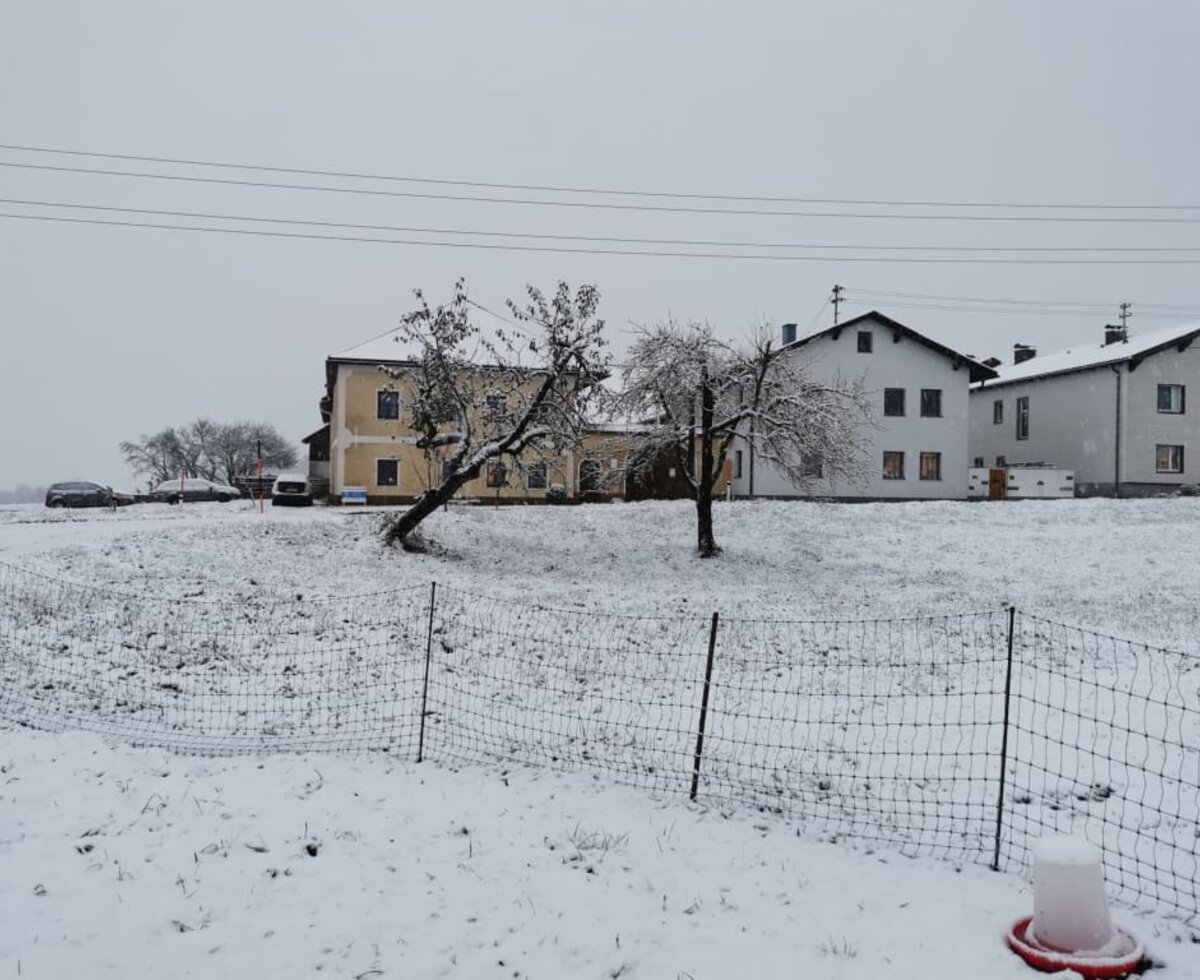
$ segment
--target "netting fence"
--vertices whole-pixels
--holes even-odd
[[[1114,896],[1195,916],[1200,888],[1200,659],[1082,630],[1011,609],[887,620],[778,621],[702,616],[624,616],[545,607],[435,586],[322,599],[163,600],[94,589],[0,565],[0,721],[48,730],[82,729],[176,751],[219,755],[289,751],[380,751],[447,764],[502,761],[594,772],[598,777],[733,808],[749,806],[787,815],[813,835],[879,842],[902,851],[1027,869],[1034,840],[1047,832],[1073,832],[1102,846]]]

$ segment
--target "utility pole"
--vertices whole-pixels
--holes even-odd
[[[832,302],[834,315],[833,320],[834,325],[837,325],[839,321],[839,310],[842,299],[842,294],[845,288],[840,285],[834,284],[832,292]]]
[[[1120,312],[1119,317],[1121,322],[1122,342],[1128,342],[1127,319],[1132,316],[1131,307],[1131,303],[1123,301],[1120,305]]]

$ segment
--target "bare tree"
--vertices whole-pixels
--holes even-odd
[[[689,484],[697,510],[697,547],[701,558],[720,554],[713,532],[712,497],[735,437],[743,438],[754,455],[780,472],[798,487],[810,483],[818,471],[827,476],[855,476],[864,454],[860,426],[869,420],[869,410],[861,382],[822,383],[808,376],[795,353],[776,346],[766,330],[758,330],[749,342],[738,348],[718,339],[709,325],[669,321],[643,331],[626,358],[622,390],[613,403],[615,413],[640,420],[630,457],[633,466],[648,464],[670,453]]]
[[[169,427],[135,442],[122,442],[119,448],[128,465],[138,474],[147,476],[154,485],[183,475],[214,480],[221,478],[231,485],[236,477],[252,472],[257,460],[258,449],[261,444],[264,464],[273,469],[295,466],[298,452],[273,427],[265,423],[218,423],[201,417],[188,426],[179,428]]]
[[[485,333],[472,320],[472,307],[463,280],[456,282],[450,303],[432,308],[419,290],[417,307],[403,317],[397,339],[418,353],[402,367],[381,367],[396,384],[406,388],[416,442],[441,480],[421,494],[409,509],[384,522],[383,540],[413,548],[415,528],[492,462],[517,470],[535,460],[551,460],[581,445],[589,411],[607,369],[602,321],[596,317],[600,295],[593,285],[581,285],[575,293],[562,281],[551,298],[529,285],[525,305],[507,302],[516,324]]]

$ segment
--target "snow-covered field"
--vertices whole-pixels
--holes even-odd
[[[23,663],[0,682],[28,713],[59,703],[105,722],[92,728],[186,746],[197,705],[217,706],[223,743],[242,752],[265,732],[324,747],[404,749],[401,754],[201,762],[103,746],[92,736],[6,734],[2,802],[29,800],[11,781],[19,767],[68,814],[46,824],[26,802],[16,838],[0,828],[0,901],[30,917],[35,932],[70,936],[47,963],[93,966],[125,949],[111,934],[73,925],[97,898],[73,873],[115,888],[114,935],[132,932],[165,957],[186,941],[192,976],[229,975],[263,962],[263,977],[326,970],[345,976],[485,975],[491,927],[511,952],[496,976],[722,976],[763,962],[763,974],[802,964],[813,975],[1009,975],[995,932],[1028,903],[1019,879],[812,842],[812,829],[882,837],[973,860],[993,821],[1004,602],[1048,619],[1196,654],[1200,611],[1195,585],[1200,499],[867,505],[745,502],[717,508],[718,561],[694,559],[692,511],[683,502],[560,508],[453,507],[427,524],[436,551],[420,556],[380,548],[372,512],[148,505],[101,513],[0,507],[0,583],[17,583],[0,636],[17,655],[61,638],[58,657]],[[1044,700],[1074,698],[1093,677],[1158,697],[1163,660],[1144,670],[1131,648],[1064,633],[1046,646],[1047,626],[1030,624],[1031,649],[1104,653],[1103,671],[1056,661],[1053,686],[1028,692],[1033,728],[1054,727],[1055,766],[1020,775],[1039,788],[1016,818],[1032,831],[1077,819],[1119,852],[1126,842],[1111,815],[1168,823],[1166,830],[1126,827],[1138,853],[1119,859],[1122,887],[1141,894],[1146,862],[1171,860],[1168,906],[1196,890],[1177,841],[1196,838],[1195,781],[1149,786],[1097,754],[1095,731]],[[503,787],[497,756],[611,771],[657,791],[688,772],[708,620],[714,610],[735,627],[724,634],[702,795],[708,810],[607,788],[584,777],[514,769]],[[431,911],[399,886],[402,929],[388,930],[378,862],[392,860],[393,819],[408,820],[430,873],[452,878],[433,926],[420,926]],[[1140,719],[1174,741],[1142,767],[1170,774],[1191,765],[1193,676]],[[427,757],[444,767],[410,765],[430,581],[441,590]],[[159,922],[160,896],[178,888],[180,903],[203,892],[153,864],[170,847],[212,873],[208,895]],[[106,805],[125,838],[119,868],[77,854],[73,844]],[[708,868],[716,895],[675,916],[639,875],[681,881]],[[10,886],[10,862],[62,846],[65,889]],[[955,922],[942,973],[927,969],[937,942],[873,899],[907,883],[929,900],[897,898],[914,923]],[[1149,916],[1136,925],[1173,969],[1194,955],[1190,930]],[[569,831],[593,869],[578,897],[556,884],[557,839]],[[286,889],[296,921],[279,924],[266,883],[245,866],[279,847],[293,864],[260,873]],[[295,807],[324,827],[315,860],[283,815]],[[512,881],[528,879],[533,906],[563,902],[556,922],[525,916]],[[236,848],[189,786],[208,780],[201,792],[242,829]],[[663,847],[657,818],[694,828],[691,847]],[[778,791],[770,780],[808,771],[816,751],[826,769]],[[1021,729],[1013,748],[1041,754],[1043,731]],[[25,937],[6,947],[32,977],[33,949]],[[491,851],[475,851],[473,822],[495,825]],[[797,872],[808,884],[775,911],[770,904]],[[160,779],[150,806],[119,788]],[[621,888],[593,888],[615,864],[623,853]],[[858,921],[864,938],[805,924]],[[794,821],[750,815],[763,797]],[[659,828],[640,842],[621,817]],[[1126,704],[1089,687],[1094,708]],[[801,692],[833,716],[796,708]],[[326,782],[318,794],[303,790],[318,768]],[[64,772],[103,770],[95,779],[67,779]],[[799,640],[811,650],[806,664],[793,663]],[[313,916],[327,896],[342,911]],[[472,879],[490,895],[468,900]],[[62,581],[25,580],[24,569]],[[884,938],[875,958],[867,932]],[[324,950],[314,961],[302,935]]]
[[[722,559],[703,563],[693,559],[694,513],[685,501],[556,508],[464,506],[431,517],[427,532],[445,555],[403,555],[379,549],[373,532],[376,514],[317,508],[259,512],[252,504],[142,505],[109,513],[48,511],[36,506],[0,508],[0,560],[109,588],[175,598],[199,593],[208,598],[366,593],[437,582],[467,591],[588,610],[644,615],[710,614],[748,618],[884,618],[1000,608],[1007,601],[1031,613],[1157,645],[1195,651],[1200,630],[1200,497],[1132,501],[1101,500],[838,505],[763,501],[717,506],[715,518]]]
[[[1034,974],[1002,944],[1004,929],[1033,906],[1029,890],[1017,877],[843,844],[815,844],[797,838],[794,826],[779,819],[653,800],[634,790],[613,789],[586,777],[519,768],[446,769],[373,757],[284,757],[214,761],[104,745],[92,736],[7,732],[0,754],[0,976],[16,978],[112,977],[395,978],[453,977],[720,980],[731,976],[1020,980]],[[1179,923],[1127,910],[1116,915],[1145,941],[1165,980],[1200,976],[1200,949],[1195,933]]]

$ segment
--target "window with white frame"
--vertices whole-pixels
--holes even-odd
[[[1180,474],[1184,473],[1184,446],[1177,445],[1157,444],[1156,449],[1156,472]]]
[[[883,451],[883,480],[905,480],[904,469],[904,451]]]
[[[400,403],[399,392],[393,389],[382,389],[377,392],[377,418],[385,420],[398,420],[400,416]]]
[[[392,458],[378,458],[376,462],[376,485],[382,487],[398,487],[399,460]]]
[[[526,467],[527,487],[530,489],[545,489],[548,483],[547,476],[547,466],[545,462],[536,462],[530,464]]]
[[[486,486],[489,488],[500,488],[508,485],[507,475],[508,471],[506,464],[500,461],[494,460],[487,463],[486,476]]]
[[[1164,414],[1183,414],[1185,410],[1185,386],[1177,384],[1158,384],[1157,389],[1157,412]]]
[[[1029,396],[1021,396],[1016,399],[1016,415],[1015,438],[1018,440],[1027,440],[1029,437]]]

